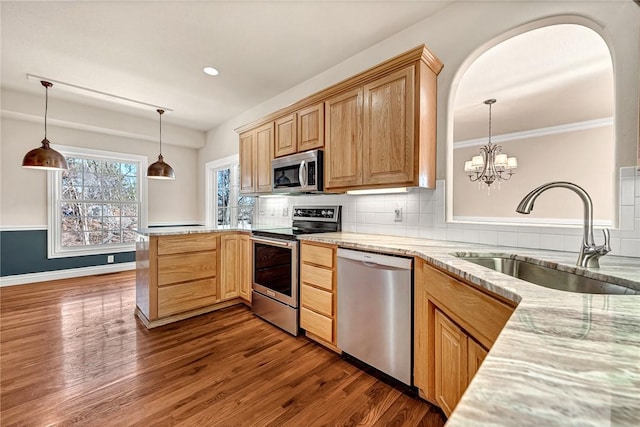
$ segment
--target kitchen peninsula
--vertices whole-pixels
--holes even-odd
[[[241,303],[249,304],[251,298],[250,255],[249,236],[247,230],[212,227],[195,227],[171,227],[142,229],[138,230],[139,237],[136,246],[136,314],[147,328],[151,328],[233,305]]]

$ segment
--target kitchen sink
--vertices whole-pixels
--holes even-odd
[[[534,284],[557,290],[579,293],[600,294],[635,295],[640,295],[640,291],[620,285],[544,266],[518,259],[514,259],[507,256],[493,256],[471,255],[464,253],[454,253],[455,256],[468,261]]]

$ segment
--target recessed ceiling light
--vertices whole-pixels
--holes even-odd
[[[203,72],[209,75],[214,76],[218,75],[219,73],[219,71],[215,68],[208,66],[203,68]]]

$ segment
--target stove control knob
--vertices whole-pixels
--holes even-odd
[[[328,211],[324,210],[323,211],[322,209],[321,214],[323,217],[326,216],[327,216]]]

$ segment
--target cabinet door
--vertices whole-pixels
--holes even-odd
[[[477,372],[479,368],[486,356],[488,352],[481,345],[471,338],[469,336],[468,341],[468,372],[467,379],[469,383]]]
[[[221,300],[225,300],[239,297],[241,280],[240,257],[240,242],[239,235],[224,235],[220,237],[221,263],[221,272],[220,276]]]
[[[412,66],[381,78],[364,86],[363,174],[363,184],[410,184],[414,182],[415,159],[414,112],[414,97],[415,67]]]
[[[252,273],[253,270],[252,259],[251,243],[248,235],[240,235],[240,287],[239,291],[240,297],[249,302],[251,302],[251,295]]]
[[[467,378],[467,334],[441,312],[436,309],[435,314],[435,384],[436,400],[446,415],[450,416],[461,397],[468,383]]]
[[[271,162],[273,158],[274,132],[274,127],[273,123],[269,123],[256,129],[256,185],[256,192],[271,192]]]
[[[358,88],[326,100],[325,133],[325,188],[336,188],[354,186],[362,184],[362,115],[363,95],[362,88]]]
[[[240,134],[239,145],[240,184],[240,192],[252,193],[256,191],[255,174],[256,155],[255,136],[255,131],[250,131]]]
[[[297,144],[297,127],[296,114],[294,113],[281,118],[275,121],[275,157],[279,157],[296,153],[298,149]]]
[[[320,103],[301,110],[298,113],[298,151],[301,152],[313,149],[323,148],[324,144],[324,103]]]

